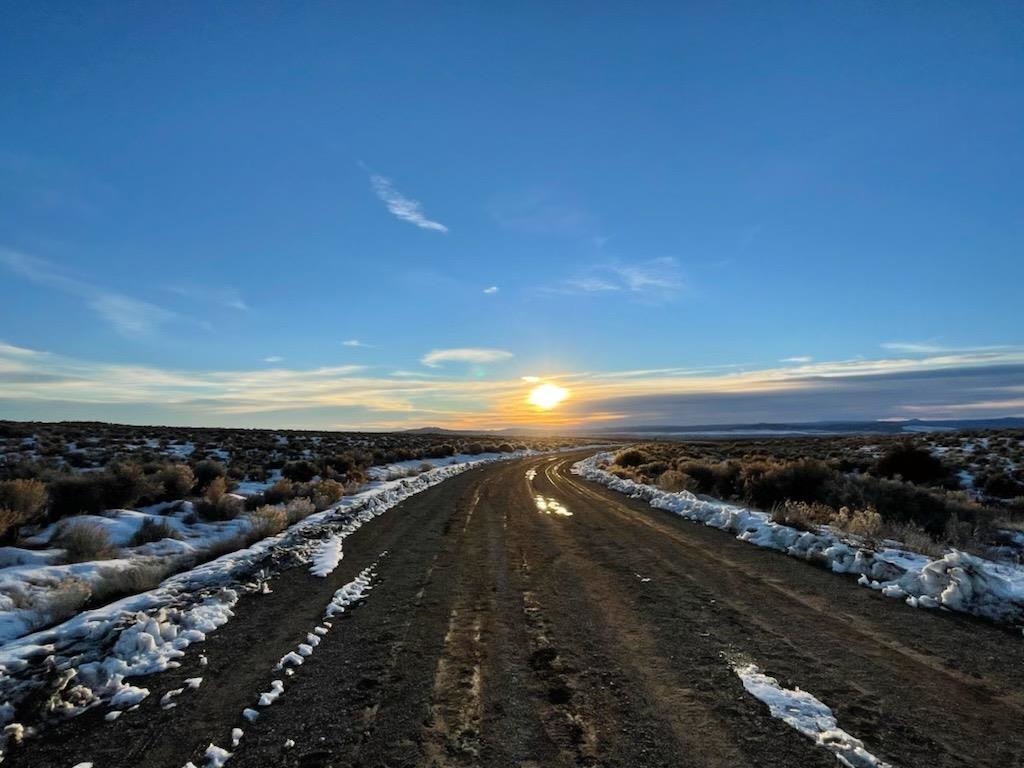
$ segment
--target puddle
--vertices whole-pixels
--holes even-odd
[[[555,499],[541,495],[536,495],[534,498],[538,511],[550,515],[554,515],[568,517],[574,514],[563,505]]]

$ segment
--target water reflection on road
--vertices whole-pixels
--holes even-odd
[[[538,494],[534,498],[538,511],[547,514],[568,517],[573,514],[563,505],[555,499]]]

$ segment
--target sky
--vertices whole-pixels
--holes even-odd
[[[1011,2],[591,3],[55,3],[5,2],[0,19],[0,418],[323,429],[590,427],[843,419],[964,418],[1024,415],[1024,6]],[[561,387],[564,400],[548,410],[526,402],[543,383]]]

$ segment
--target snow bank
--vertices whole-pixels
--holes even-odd
[[[947,608],[1002,622],[1024,624],[1024,568],[994,562],[955,550],[936,560],[894,547],[872,550],[824,525],[817,533],[803,531],[774,522],[767,513],[716,501],[703,500],[688,492],[670,492],[617,477],[601,468],[613,459],[614,453],[601,453],[576,463],[571,469],[574,473],[616,491],[697,522],[732,533],[744,541],[828,566],[835,572],[857,575],[861,584],[880,591],[886,596],[903,599],[911,606],[925,608]]]
[[[838,761],[849,768],[892,768],[890,764],[883,762],[866,750],[862,742],[840,728],[831,709],[812,695],[799,689],[786,689],[781,687],[776,679],[763,674],[757,666],[752,664],[745,664],[732,667],[749,693],[767,705],[772,716],[781,720],[822,747],[834,753]]]

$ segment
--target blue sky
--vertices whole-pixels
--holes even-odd
[[[639,9],[623,3],[438,4],[83,4],[7,3],[0,15],[0,417],[311,427],[697,422],[1024,414],[1021,288],[1024,271],[1024,10],[1011,3],[664,3]],[[525,409],[526,376],[561,382],[572,394],[547,415]],[[785,406],[767,391],[798,398]]]

